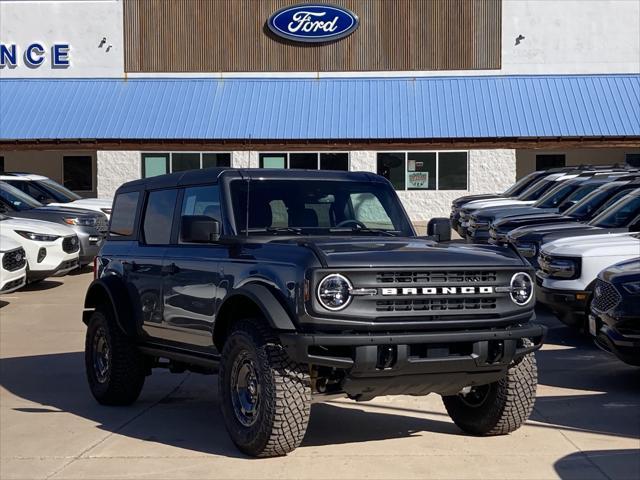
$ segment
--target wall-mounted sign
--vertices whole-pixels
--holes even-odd
[[[42,66],[45,62],[48,56],[51,68],[68,68],[70,65],[69,52],[71,47],[67,44],[53,44],[48,50],[42,43],[34,42],[22,49],[17,44],[6,44],[0,43],[0,68],[15,68],[21,62],[28,67],[34,69]]]
[[[343,8],[319,4],[304,4],[281,9],[272,14],[268,21],[268,25],[271,31],[280,37],[299,42],[327,42],[342,38],[353,32],[359,26],[359,18],[352,12]]]

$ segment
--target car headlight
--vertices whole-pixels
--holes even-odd
[[[532,279],[527,273],[521,272],[514,274],[510,283],[511,290],[510,291],[510,296],[513,302],[521,306],[525,305],[532,300],[534,292],[534,287]]]
[[[629,293],[633,295],[640,295],[640,281],[634,281],[630,282],[622,283],[621,286]]]
[[[71,225],[84,226],[93,227],[98,223],[94,217],[68,217],[64,219],[65,223]]]
[[[33,232],[25,231],[20,231],[16,230],[16,233],[25,238],[35,241],[48,242],[57,240],[61,236],[45,234],[41,234]]]
[[[573,279],[579,277],[579,260],[570,258],[551,257],[546,259],[542,265],[541,263],[542,270],[546,272],[550,278],[563,279]]]
[[[323,278],[323,280],[319,283],[317,291],[317,298],[321,305],[328,310],[335,311],[341,310],[347,306],[351,299],[350,291],[353,287],[347,278],[339,274],[330,274]]]
[[[527,258],[534,258],[537,254],[537,244],[533,243],[524,243],[520,244],[516,243],[516,248],[521,255]]]
[[[112,208],[101,208],[101,211],[107,215],[111,215],[112,211]]]

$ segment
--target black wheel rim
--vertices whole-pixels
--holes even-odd
[[[466,405],[473,408],[477,408],[483,405],[486,401],[489,395],[490,389],[490,385],[484,385],[480,386],[474,387],[468,393],[464,394],[459,394],[460,400]]]
[[[231,398],[235,416],[242,425],[249,427],[253,425],[256,421],[259,413],[260,401],[260,384],[257,369],[254,361],[246,351],[242,351],[234,360],[230,381],[231,383]]]
[[[107,335],[104,327],[99,327],[96,331],[93,340],[93,367],[96,379],[101,384],[106,383],[109,377],[110,363],[110,348]]]

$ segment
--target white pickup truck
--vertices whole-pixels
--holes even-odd
[[[588,316],[595,281],[600,271],[619,262],[640,257],[640,233],[619,233],[577,237],[568,237],[545,244],[542,248],[538,260],[540,267],[536,274],[537,294],[538,301],[548,306],[567,325],[578,327],[585,327]]]

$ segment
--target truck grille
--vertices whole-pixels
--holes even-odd
[[[409,283],[427,284],[434,283],[453,284],[469,282],[495,282],[497,279],[497,272],[493,271],[394,271],[389,272],[377,272],[376,279],[376,283],[400,283],[404,284]]]
[[[606,312],[617,306],[622,298],[613,285],[607,282],[597,279],[594,289],[594,296],[592,302],[592,307],[597,310],[602,312]]]
[[[79,244],[78,237],[74,235],[74,236],[65,237],[63,240],[62,245],[63,250],[67,253],[72,253],[77,252],[80,248]]]
[[[455,311],[468,311],[491,310],[497,309],[496,298],[469,298],[453,299],[420,299],[398,300],[385,300],[376,302],[376,311],[381,312],[408,311],[434,311],[438,312]]]
[[[19,269],[25,266],[26,262],[26,257],[24,249],[21,248],[5,253],[2,259],[2,265],[5,270],[10,271],[14,271]]]
[[[96,229],[102,234],[106,234],[108,230],[108,222],[106,217],[104,216],[100,216],[97,220],[96,225]]]

